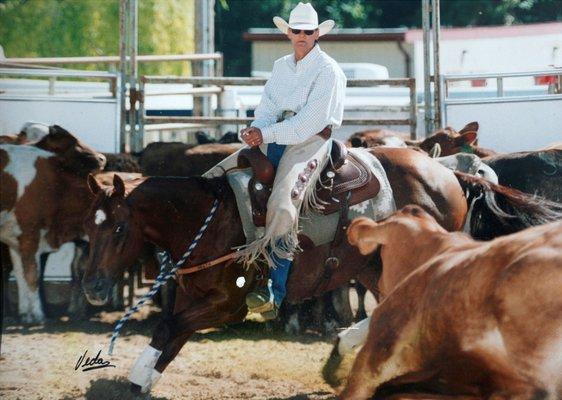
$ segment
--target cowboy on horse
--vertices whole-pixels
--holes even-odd
[[[275,318],[286,293],[286,283],[294,252],[298,249],[297,228],[298,217],[306,189],[314,182],[313,176],[322,169],[314,157],[321,148],[326,148],[332,129],[341,126],[343,115],[346,78],[338,63],[319,48],[318,38],[329,32],[336,25],[331,19],[318,24],[318,15],[311,4],[300,3],[291,11],[288,23],[280,17],[274,17],[273,22],[291,41],[294,52],[279,59],[274,64],[272,75],[266,85],[259,105],[255,111],[255,119],[251,125],[240,132],[240,139],[252,148],[258,147],[268,157],[277,173],[268,202],[264,236],[248,246],[246,252],[263,255],[267,259],[270,269],[270,279],[267,286],[258,288],[246,296],[246,303],[250,311],[261,313],[265,320]],[[308,168],[303,176],[303,169],[297,165],[308,162]],[[295,182],[300,179],[301,185],[295,188]]]

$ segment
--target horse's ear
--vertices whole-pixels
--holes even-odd
[[[463,134],[467,132],[472,131],[477,132],[479,128],[479,123],[475,121],[468,123],[465,127],[461,129],[458,133],[462,135]]]
[[[475,131],[468,131],[459,136],[459,137],[455,138],[455,143],[457,146],[468,145],[473,144],[477,139],[477,132]]]
[[[123,197],[125,196],[125,186],[123,181],[121,177],[117,174],[115,174],[113,178],[114,193],[116,196]]]
[[[99,184],[95,178],[92,174],[88,174],[87,182],[90,190],[94,195],[96,195],[102,190]]]
[[[382,237],[380,237],[381,228],[379,224],[368,218],[362,217],[354,220],[348,228],[347,235],[349,243],[357,247],[362,255],[366,255],[372,253],[379,245],[383,243]]]

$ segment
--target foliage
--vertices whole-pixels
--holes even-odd
[[[119,0],[0,0],[0,41],[7,57],[36,57],[117,55],[119,51]],[[250,43],[243,40],[241,35],[252,27],[273,28],[272,17],[278,15],[287,18],[291,10],[300,0],[215,0],[216,21],[215,28],[216,49],[225,54],[225,75],[249,75],[251,59]],[[177,54],[194,52],[194,28],[195,0],[139,0],[139,54]],[[562,20],[562,0],[441,0],[441,21],[444,26],[469,26],[514,24]],[[421,23],[421,0],[312,0],[321,20],[334,19],[340,28],[374,28],[419,27]],[[141,74],[185,74],[190,71],[186,63],[143,64],[140,69]],[[105,69],[106,65],[89,65],[78,68]]]
[[[0,44],[4,47],[5,57],[53,57],[78,56],[119,55],[119,0],[0,0]],[[140,0],[139,5],[139,54],[178,54],[194,52],[194,31],[193,27],[194,5],[193,1],[177,0]],[[185,74],[190,72],[187,63],[171,63],[145,64],[140,67],[140,73]],[[83,69],[107,69],[106,64],[71,66]]]
[[[291,10],[300,0],[222,0],[216,3],[216,47],[225,54],[225,75],[249,75],[251,66],[250,43],[242,40],[242,34],[250,28],[274,28],[272,17],[278,14],[287,20]],[[516,24],[552,21],[562,21],[562,0],[441,0],[441,22],[443,26],[470,26]],[[339,28],[393,28],[400,27],[417,28],[421,27],[421,0],[311,0],[318,13],[320,20],[333,19]]]

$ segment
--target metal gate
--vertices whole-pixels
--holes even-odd
[[[539,149],[552,143],[562,141],[562,70],[549,70],[543,71],[512,73],[500,73],[457,75],[446,75],[441,77],[443,90],[442,114],[444,118],[444,125],[456,127],[462,126],[471,121],[478,121],[480,125],[478,136],[480,145],[502,152],[512,152]],[[455,90],[455,85],[461,82],[470,82],[471,89],[462,88],[462,98],[459,90]],[[506,79],[516,83],[510,85],[506,84]]]

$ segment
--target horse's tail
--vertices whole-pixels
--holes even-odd
[[[531,195],[512,188],[494,184],[484,179],[460,172],[455,170],[455,174],[471,205],[470,224],[470,233],[474,238],[486,240],[499,236],[516,232],[532,226],[539,225],[562,219],[562,204],[535,195]]]

